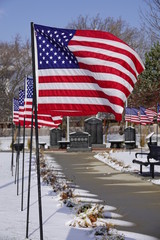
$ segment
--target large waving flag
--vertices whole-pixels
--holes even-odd
[[[124,103],[132,91],[138,75],[144,70],[143,64],[137,53],[121,40],[108,32],[89,30],[77,30],[61,29],[38,25],[34,25],[35,36],[36,40],[36,52],[35,61],[37,65],[36,73],[38,74],[37,84],[38,96],[38,109],[39,113],[51,112],[49,114],[55,114],[55,112],[60,112],[64,115],[89,115],[90,113],[105,112],[109,112],[114,114],[117,120],[121,120],[122,114],[124,107]]]
[[[25,101],[24,99],[25,107],[25,125],[26,127],[30,127],[31,126],[32,114],[32,110],[33,92],[33,78],[31,78],[27,77],[25,83]],[[62,118],[61,116],[57,116],[53,117],[51,115],[47,115],[37,114],[38,120],[38,126],[39,128],[45,126],[53,128],[57,128],[62,122]],[[34,118],[33,121],[34,122],[35,122]],[[35,116],[34,117],[35,119]]]
[[[13,122],[15,125],[19,125],[19,100],[15,98],[13,98]]]

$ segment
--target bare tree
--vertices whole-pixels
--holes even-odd
[[[31,74],[31,60],[30,45],[28,41],[27,40],[25,44],[22,44],[19,36],[17,35],[15,38],[13,43],[0,43],[0,107],[1,117],[0,121],[7,121],[8,119],[12,114],[12,101],[13,97],[17,95],[18,97],[18,91],[19,87],[24,87],[24,80],[26,76]]]
[[[144,26],[146,31],[151,39],[152,42],[160,41],[160,0],[144,0],[145,4],[146,2],[147,9],[144,9],[146,8],[140,10],[140,15],[142,19],[142,22]]]
[[[140,55],[143,60],[144,58],[145,52],[149,50],[150,46],[146,40],[145,36],[145,32],[143,29],[139,29],[132,27],[129,26],[126,21],[122,20],[121,18],[115,19],[111,17],[107,17],[104,19],[101,18],[99,14],[93,18],[89,18],[89,16],[84,16],[80,15],[75,21],[73,21],[67,25],[68,28],[81,29],[92,29],[110,32],[116,36],[124,41],[131,47]]]

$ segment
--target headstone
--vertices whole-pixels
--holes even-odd
[[[103,127],[102,120],[98,118],[94,117],[92,117],[87,119],[86,118],[84,126],[85,130],[85,132],[87,132],[91,135],[89,141],[89,145],[92,146],[92,144],[99,144],[99,145],[103,144]]]
[[[125,138],[125,142],[126,148],[135,148],[136,146],[136,132],[135,128],[131,127],[127,127],[124,131]]]
[[[66,150],[69,151],[89,151],[92,149],[90,148],[89,147],[89,133],[85,132],[72,132],[74,133],[70,133],[70,145],[68,149]]]
[[[61,141],[62,137],[62,130],[60,129],[51,129],[50,132],[50,145],[51,147],[55,146],[59,146],[58,140],[59,141]]]

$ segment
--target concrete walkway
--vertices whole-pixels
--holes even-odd
[[[139,233],[144,234],[155,237],[160,240],[160,186],[154,185],[145,179],[141,177],[134,174],[122,173],[115,170],[103,163],[94,158],[94,153],[79,153],[54,152],[52,153],[46,153],[53,157],[56,161],[61,166],[66,177],[73,180],[75,184],[79,185],[81,189],[88,190],[90,193],[98,195],[98,198],[102,200],[104,204],[112,206],[117,208],[114,212],[123,216],[121,220],[132,222],[135,224],[132,226],[116,226],[117,229],[126,231]]]

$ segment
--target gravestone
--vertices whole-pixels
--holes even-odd
[[[125,138],[125,142],[126,148],[127,148],[131,149],[136,147],[136,132],[135,128],[131,127],[127,127],[124,131]]]
[[[66,150],[69,151],[91,151],[91,148],[89,148],[89,133],[83,132],[72,132],[74,133],[70,133],[70,144],[68,149]]]
[[[89,146],[96,147],[105,147],[105,145],[103,143],[103,124],[101,119],[95,117],[91,117],[91,118],[86,119],[84,125],[85,132],[88,132],[90,134],[89,145]]]
[[[59,141],[61,141],[62,137],[62,130],[60,129],[51,129],[50,132],[50,145],[51,147],[55,147],[59,146],[58,140]]]

